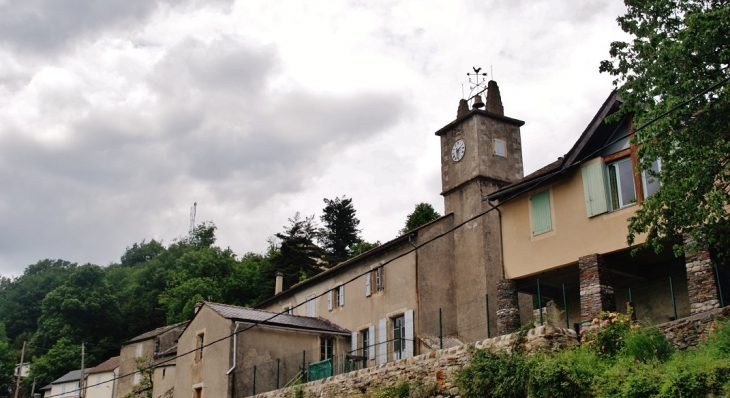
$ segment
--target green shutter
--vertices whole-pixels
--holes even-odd
[[[532,195],[530,199],[532,208],[533,235],[544,233],[552,230],[551,215],[550,208],[549,191],[544,191],[534,195]]]
[[[581,169],[583,184],[586,209],[587,216],[591,217],[608,211],[608,207],[604,174],[604,167],[603,163],[599,162],[582,167]]]

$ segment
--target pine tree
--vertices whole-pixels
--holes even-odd
[[[352,256],[352,250],[353,246],[362,241],[358,227],[360,222],[356,215],[352,200],[344,196],[341,198],[337,197],[334,199],[324,199],[325,206],[323,210],[323,214],[320,218],[324,226],[318,230],[318,240],[326,252],[326,259],[330,267],[348,259]]]

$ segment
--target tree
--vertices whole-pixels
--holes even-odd
[[[165,249],[163,245],[153,239],[148,244],[143,240],[141,244],[135,243],[130,247],[128,246],[124,254],[121,258],[121,265],[129,267],[148,261],[156,257],[163,252]]]
[[[439,213],[435,211],[431,204],[425,203],[420,203],[415,206],[414,211],[407,216],[405,227],[399,232],[402,235],[408,232],[428,223],[441,217]]]
[[[324,226],[318,230],[318,240],[327,254],[326,256],[327,262],[330,267],[335,265],[351,257],[352,253],[352,247],[361,241],[358,226],[360,222],[356,215],[352,200],[344,196],[341,198],[337,197],[334,199],[324,199],[325,206],[322,215],[320,218]]]
[[[632,114],[635,129],[650,121],[655,122],[635,133],[634,142],[640,146],[638,153],[641,168],[648,171],[652,162],[660,160],[660,172],[650,172],[651,176],[660,182],[662,188],[644,201],[635,215],[629,219],[628,241],[631,245],[639,234],[647,234],[646,244],[659,252],[680,233],[688,233],[699,247],[715,247],[726,259],[730,248],[730,226],[728,214],[730,193],[730,95],[726,83],[729,76],[730,50],[730,4],[724,0],[625,0],[628,13],[618,18],[619,27],[634,37],[631,42],[612,42],[610,52],[611,60],[603,61],[599,70],[617,77],[614,82],[623,102],[616,118]],[[681,244],[674,244],[675,253],[679,255],[684,249]]]
[[[274,250],[271,260],[272,266],[265,278],[274,282],[275,272],[282,272],[284,276],[284,288],[289,287],[298,282],[320,273],[322,270],[324,251],[313,242],[317,235],[317,231],[314,221],[314,216],[302,218],[298,212],[294,217],[289,219],[289,224],[282,233],[274,234],[279,241],[278,250]]]
[[[351,250],[351,254],[353,257],[361,254],[368,251],[381,245],[380,241],[373,242],[373,243],[365,241],[360,241],[362,242],[357,243],[353,246]]]

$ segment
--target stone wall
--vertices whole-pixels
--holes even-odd
[[[702,251],[688,249],[685,253],[685,257],[691,314],[696,314],[720,307],[720,302],[718,298],[718,291],[712,262],[710,257],[710,253],[706,250]],[[689,245],[693,242],[685,233],[684,238],[685,247]]]
[[[580,288],[581,314],[583,320],[591,319],[597,316],[603,311],[616,311],[614,289],[611,283],[610,270],[605,258],[598,254],[592,254],[579,258]]]
[[[452,384],[452,374],[470,361],[469,348],[466,344],[456,347],[435,351],[425,354],[308,383],[295,387],[286,388],[256,395],[255,398],[287,398],[295,396],[296,389],[302,389],[308,397],[333,397],[356,396],[371,392],[403,382],[433,384],[437,386],[440,394],[445,397],[458,395],[458,388]],[[518,346],[528,355],[543,350],[554,350],[579,345],[574,330],[556,328],[546,325],[529,330]],[[517,345],[515,339],[519,338],[517,333],[501,336],[474,343],[476,349],[487,349],[493,352],[510,352],[513,347]]]
[[[718,321],[730,315],[730,307],[716,309],[684,318],[655,326],[665,334],[670,341],[672,341],[676,349],[683,350],[698,345],[700,338],[700,334],[706,331],[711,323]]]

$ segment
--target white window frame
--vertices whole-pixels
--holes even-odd
[[[608,201],[609,206],[611,210],[618,210],[636,203],[637,201],[637,195],[635,185],[634,175],[633,173],[635,168],[630,156],[629,157],[625,157],[609,162],[605,164],[606,170],[606,178]],[[628,203],[624,203],[623,197],[621,177],[618,164],[627,163],[630,165],[632,171],[630,185],[634,192],[634,198],[632,202],[630,199]],[[612,168],[616,179],[616,189],[618,206],[615,206],[612,196],[612,187],[611,174]]]
[[[373,272],[367,272],[365,275],[365,296],[367,297],[371,296],[372,292],[371,285],[371,273]]]
[[[135,385],[139,385],[140,383],[141,373],[139,372],[135,372],[134,377],[133,384]]]
[[[383,266],[380,266],[375,269],[375,292],[379,292],[384,290],[383,270]]]
[[[345,286],[344,283],[343,285],[339,285],[336,289],[336,306],[339,307],[343,307],[345,304],[345,289],[344,291]]]
[[[142,357],[142,351],[143,347],[142,343],[138,343],[136,347],[136,353],[135,357],[137,358]]]
[[[655,181],[656,177],[649,175],[649,170],[643,170],[641,174],[642,186],[644,196],[644,200],[650,196],[652,196],[648,192],[648,183],[649,185],[648,179],[650,178]],[[651,164],[652,166],[656,163],[657,172],[661,172],[662,167],[660,158]],[[662,186],[657,179],[656,183],[660,186]]]

